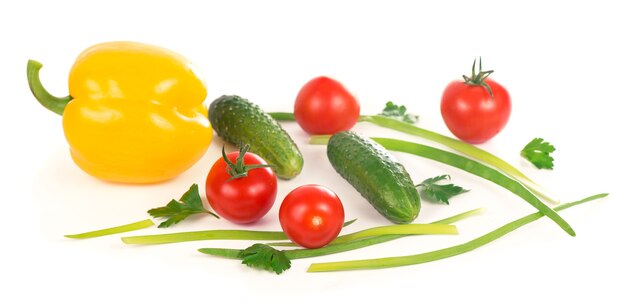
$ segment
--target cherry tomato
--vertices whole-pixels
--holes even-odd
[[[441,113],[445,123],[450,131],[458,138],[468,143],[478,144],[486,142],[500,132],[505,126],[510,116],[511,110],[511,102],[509,94],[503,86],[491,79],[487,78],[493,71],[482,72],[481,68],[476,76],[473,68],[472,78],[464,76],[465,81],[453,81],[445,88],[441,101]]]
[[[343,85],[337,81],[327,77],[321,76],[311,80],[302,87],[296,98],[294,110],[294,116],[299,125],[309,134],[333,134],[340,131],[348,130],[354,126],[358,119],[360,114],[360,105],[353,95],[349,93]]]
[[[242,150],[243,156],[241,163],[246,168],[240,170],[248,173],[244,175],[236,175],[241,177],[233,179],[233,166],[229,165],[223,158],[218,159],[213,165],[206,178],[206,193],[207,199],[212,208],[222,217],[232,222],[242,224],[255,222],[264,216],[272,208],[277,192],[277,179],[271,167],[264,167],[249,169],[251,165],[263,165],[267,164],[262,158],[255,154]],[[231,152],[226,155],[230,162],[237,167],[242,152]]]
[[[306,248],[318,248],[326,245],[337,237],[342,228],[344,220],[344,211],[342,203],[336,194],[328,188],[318,185],[305,185],[297,188],[292,191],[286,196],[281,205],[279,212],[279,218],[282,229],[290,240],[299,245]]]

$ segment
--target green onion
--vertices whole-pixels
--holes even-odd
[[[157,235],[122,237],[122,241],[127,244],[158,244],[173,243],[204,240],[286,240],[287,238],[283,232],[277,231],[263,231],[241,230],[208,230],[206,231],[182,232]]]
[[[395,130],[427,139],[441,144],[494,167],[511,177],[517,180],[540,197],[553,204],[558,204],[560,201],[544,188],[540,186],[519,170],[502,159],[490,153],[475,146],[441,134],[415,126],[415,125],[384,116],[380,115],[365,115],[359,117],[359,122],[369,122],[379,126]],[[277,120],[291,121],[295,120],[293,113],[275,112],[276,113],[268,113]]]
[[[459,168],[497,184],[520,197],[558,224],[562,229],[572,236],[575,236],[575,232],[570,225],[551,208],[544,203],[517,181],[508,177],[496,170],[480,163],[457,154],[421,144],[386,138],[371,138],[389,150],[398,151],[413,154]],[[329,137],[325,136],[313,136],[310,143],[317,144],[322,144],[327,143]]]
[[[475,239],[465,243],[451,247],[429,252],[414,255],[371,259],[321,263],[314,263],[309,267],[308,272],[321,272],[366,269],[377,269],[411,265],[434,261],[462,254],[468,252],[485,245],[521,227],[539,219],[544,216],[541,212],[537,212],[524,217],[509,223],[495,230]],[[581,200],[565,204],[555,207],[556,212],[587,202],[608,196],[607,193],[591,196]]]
[[[70,238],[81,239],[98,237],[108,235],[115,234],[137,230],[149,227],[155,224],[149,219],[145,220],[120,226],[93,231],[77,234],[65,235],[65,237]]]
[[[384,234],[382,235],[376,235],[363,239],[357,239],[353,237],[349,240],[350,235],[339,237],[328,245],[317,249],[295,249],[282,251],[288,259],[296,259],[319,256],[332,254],[361,248],[389,241],[403,237],[408,236],[407,234]],[[241,252],[244,250],[238,249],[212,248],[202,248],[198,250],[202,253],[233,259],[242,259]],[[445,225],[454,223],[468,217],[472,216],[481,212],[481,209],[474,209],[442,220],[430,223],[432,225]],[[344,243],[337,243],[338,240]],[[404,227],[409,225],[400,225]],[[348,238],[348,239],[339,239],[341,238]]]
[[[158,244],[175,243],[191,241],[210,240],[286,240],[288,239],[282,231],[263,231],[241,230],[208,230],[204,231],[183,232],[155,235],[153,235],[122,237],[122,241],[127,244]],[[344,223],[343,227],[349,226],[357,220],[353,219]]]

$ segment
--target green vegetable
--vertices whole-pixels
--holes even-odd
[[[303,165],[303,158],[297,146],[291,138],[273,118],[261,110],[258,106],[239,96],[221,96],[211,103],[209,110],[209,119],[214,130],[226,141],[236,145],[243,144],[249,144],[251,152],[256,153],[272,166],[277,176],[286,179],[293,178],[301,172]]]
[[[501,186],[523,199],[533,206],[556,223],[571,236],[575,236],[575,232],[567,222],[552,209],[545,204],[518,182],[504,175],[496,170],[463,156],[425,145],[387,138],[373,138],[374,141],[380,144],[388,150],[404,152],[416,155],[456,167],[483,178]],[[320,144],[328,142],[328,137],[311,137],[311,143]]]
[[[450,180],[450,175],[442,175],[431,178],[425,180],[416,186],[421,188],[421,196],[432,202],[437,203],[443,203],[449,206],[449,198],[470,191],[464,189],[461,187],[451,184],[442,185],[436,183],[442,180]]]
[[[330,244],[321,248],[313,249],[300,249],[284,250],[280,251],[275,249],[271,250],[273,254],[282,254],[288,259],[296,259],[319,256],[327,255],[357,249],[407,236],[409,234],[386,234],[391,232],[383,232],[378,229],[377,234],[364,239],[355,237],[348,238],[349,235],[340,237],[335,240]],[[235,249],[213,248],[200,248],[199,252],[210,255],[223,257],[233,259],[244,259],[244,250]],[[479,213],[481,209],[475,209],[438,221],[431,223],[431,226],[450,224]],[[266,262],[262,264],[258,266],[267,270],[275,271],[268,259],[259,259]],[[385,227],[407,228],[412,225],[395,225]],[[290,267],[290,263],[281,267],[284,271]],[[336,242],[340,240],[345,242]]]
[[[287,236],[281,231],[263,231],[241,230],[206,230],[204,231],[183,232],[155,235],[121,237],[122,241],[127,244],[158,244],[175,243],[191,241],[210,240],[288,240]],[[344,227],[345,227],[353,223],[356,219],[344,223]]]
[[[333,168],[345,179],[381,214],[392,222],[401,224],[410,223],[417,217],[420,210],[420,198],[411,178],[403,166],[380,145],[354,132],[346,131],[334,134],[328,142],[327,155]]]
[[[525,146],[520,153],[522,157],[529,161],[539,169],[553,169],[554,165],[553,163],[554,159],[549,155],[555,151],[555,147],[548,142],[541,138],[535,138]]]
[[[375,227],[340,236],[328,244],[338,244],[375,236],[379,236],[388,234],[399,235],[409,235],[432,234],[458,234],[458,230],[455,226],[447,225],[439,225],[442,224],[449,224],[447,223],[441,223],[436,222],[429,224],[413,224],[391,225]],[[273,242],[266,244],[272,246],[298,246],[291,242]]]
[[[442,259],[462,254],[468,252],[485,245],[521,227],[539,219],[544,216],[541,211],[524,217],[509,223],[491,232],[465,243],[451,247],[415,255],[361,260],[321,263],[314,263],[309,267],[308,272],[322,272],[348,270],[367,269],[378,269],[418,264]],[[598,194],[578,201],[554,207],[556,211],[561,211],[580,204],[605,197],[609,194]]]
[[[93,231],[77,234],[65,235],[65,237],[70,238],[80,239],[91,238],[115,234],[137,230],[142,229],[153,226],[154,224],[150,219],[146,219],[138,222],[133,223],[115,227],[109,228]]]
[[[354,219],[350,220],[346,222],[345,221],[342,227],[346,227],[352,224],[357,221],[357,219]]]
[[[379,126],[414,135],[440,144],[448,147],[470,157],[478,160],[498,169],[507,175],[515,179],[540,197],[553,204],[558,204],[560,201],[548,191],[534,182],[522,172],[505,161],[492,154],[477,147],[450,137],[445,136],[435,132],[421,128],[411,124],[381,115],[363,115],[359,117],[359,122],[368,122]],[[295,120],[292,113],[279,112],[275,113],[269,114],[278,120]]]
[[[247,265],[247,266],[275,272],[276,274],[280,274],[291,267],[291,262],[283,253],[265,244],[255,244],[240,252],[240,257],[243,259],[242,263]]]
[[[407,110],[405,106],[396,105],[390,101],[386,103],[385,107],[380,115],[391,118],[408,123],[412,124],[418,121],[418,116],[412,114],[406,113]]]
[[[158,228],[166,228],[178,223],[190,216],[195,214],[202,213],[213,215],[214,217],[219,218],[216,214],[204,208],[199,192],[197,184],[193,184],[188,191],[183,194],[179,201],[173,199],[165,206],[151,209],[147,212],[154,218],[166,218],[168,219],[159,224]]]
[[[202,231],[183,232],[166,234],[139,236],[121,237],[122,241],[127,244],[159,244],[206,240],[286,240],[288,239],[282,231],[263,231],[241,230],[208,230]]]

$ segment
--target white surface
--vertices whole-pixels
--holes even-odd
[[[625,57],[623,9],[603,1],[554,4],[526,2],[512,5],[497,1],[442,1],[417,4],[406,1],[299,1],[236,1],[198,6],[192,2],[124,1],[82,2],[56,1],[0,3],[0,86],[4,103],[1,115],[3,200],[1,269],[3,301],[8,306],[62,305],[67,306],[166,306],[179,306],[253,303],[287,305],[373,302],[391,305],[518,306],[576,303],[580,305],[624,306],[623,281],[625,274],[623,243],[624,202],[621,184],[624,172],[622,150]],[[201,247],[247,247],[249,242],[198,242],[159,246],[124,246],[116,236],[81,241],[65,239],[63,235],[122,224],[146,218],[145,211],[178,196],[193,183],[203,184],[207,170],[217,157],[221,142],[217,138],[203,159],[180,177],[159,185],[133,186],[104,183],[83,173],[70,160],[59,117],[39,106],[28,90],[24,67],[29,57],[43,62],[42,81],[55,95],[67,94],[67,74],[78,52],[93,44],[111,40],[135,40],[172,48],[193,60],[204,74],[209,88],[208,103],[222,94],[240,94],[270,111],[290,111],[297,91],[308,80],[323,73],[341,81],[359,98],[364,114],[377,113],[388,99],[404,105],[421,116],[419,126],[448,134],[438,111],[440,94],[449,81],[468,73],[474,56],[483,56],[484,68],[496,70],[492,77],[508,87],[515,107],[507,127],[500,135],[482,147],[504,158],[568,201],[603,192],[613,193],[606,199],[563,212],[579,235],[571,239],[548,220],[541,220],[479,250],[443,261],[395,269],[318,274],[304,273],[309,264],[315,262],[414,254],[464,242],[534,210],[504,189],[471,175],[409,155],[398,155],[416,181],[448,172],[457,184],[472,190],[447,206],[424,204],[418,222],[427,222],[480,206],[487,209],[483,215],[459,223],[461,235],[454,237],[414,237],[344,254],[294,261],[292,269],[280,276],[250,269],[233,261],[208,257],[194,251]],[[344,201],[347,217],[360,219],[350,231],[387,223],[329,166],[323,147],[306,145],[307,137],[294,123],[284,126],[301,147],[306,161],[304,171],[296,180],[280,182],[277,204],[262,221],[248,229],[278,229],[278,203],[292,188],[309,182],[331,186]],[[541,136],[557,146],[555,171],[536,171],[516,154],[531,138]],[[225,221],[202,216],[168,231],[239,228]],[[361,123],[355,129],[371,135],[419,139]],[[167,232],[153,227],[133,234],[150,234]]]

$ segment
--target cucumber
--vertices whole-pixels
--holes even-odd
[[[209,120],[217,134],[226,141],[236,145],[249,144],[251,152],[256,153],[270,164],[278,177],[285,179],[290,179],[296,176],[301,172],[303,165],[303,158],[297,146],[284,129],[270,116],[263,111],[260,107],[241,97],[233,95],[229,96],[223,95],[212,102],[209,108]]]
[[[354,132],[346,131],[333,135],[328,142],[327,155],[334,169],[356,189],[377,211],[393,223],[402,224],[410,223],[417,218],[421,206],[419,194],[412,180],[403,165],[395,158],[389,154],[387,150],[377,143]]]

